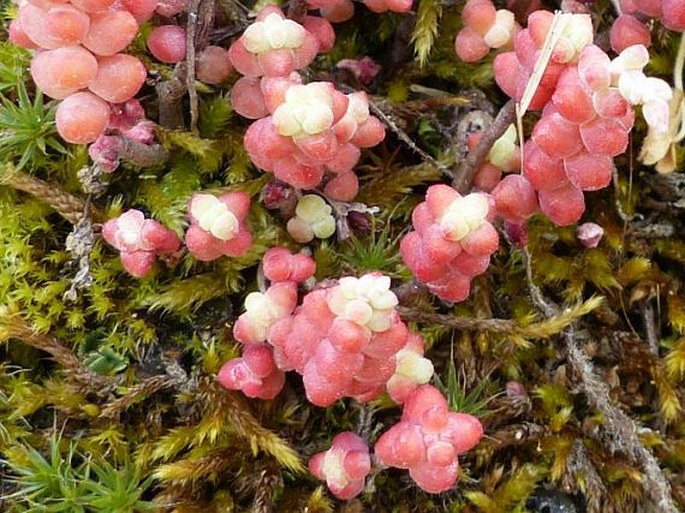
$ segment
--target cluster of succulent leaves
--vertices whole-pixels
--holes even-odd
[[[361,498],[343,506],[305,471],[308,457],[327,447],[333,434],[352,429],[372,441],[398,418],[399,411],[387,397],[365,405],[342,401],[325,410],[307,404],[298,377],[290,376],[285,390],[274,402],[249,401],[218,386],[214,377],[222,363],[239,353],[230,331],[246,294],[257,288],[257,266],[266,249],[280,243],[294,247],[278,214],[259,206],[260,191],[271,179],[252,166],[241,144],[246,122],[233,115],[226,88],[200,88],[199,132],[159,128],[158,137],[171,155],[162,167],[138,169],[126,165],[105,178],[106,193],[86,199],[78,174],[89,163],[85,148],[62,145],[53,128],[54,104],[34,89],[27,71],[29,54],[7,43],[0,43],[0,360],[0,510],[9,512],[276,511],[463,511],[488,513],[534,511],[541,495],[590,511],[634,512],[645,500],[642,473],[626,454],[610,451],[602,441],[606,419],[590,407],[567,363],[560,334],[570,321],[612,393],[611,399],[640,426],[640,439],[658,458],[678,504],[685,509],[685,421],[682,384],[685,380],[685,302],[682,285],[685,254],[682,175],[662,177],[639,167],[633,152],[618,160],[615,188],[588,196],[588,218],[604,226],[605,238],[596,250],[581,247],[572,228],[557,228],[539,217],[531,220],[528,246],[533,280],[553,300],[573,307],[564,319],[544,320],[529,298],[525,257],[519,248],[503,244],[487,274],[477,279],[470,300],[454,307],[413,289],[403,300],[436,363],[435,384],[443,388],[453,408],[479,416],[488,436],[462,460],[462,474],[456,491],[434,497],[419,491],[402,470],[379,472]],[[310,77],[329,77],[337,60],[371,55],[385,70],[372,86],[373,101],[395,125],[444,166],[458,165],[454,130],[465,111],[503,103],[487,63],[469,67],[457,61],[451,44],[459,26],[459,4],[419,0],[415,16],[372,15],[361,8],[353,20],[338,27],[336,48],[316,62]],[[161,266],[149,277],[137,281],[124,273],[116,253],[96,237],[89,255],[90,282],[71,300],[64,297],[80,267],[64,244],[73,227],[55,208],[63,194],[83,200],[95,225],[129,207],[140,208],[181,235],[188,196],[197,191],[243,190],[254,198],[250,221],[256,244],[246,256],[204,264],[187,256],[171,268]],[[390,131],[384,144],[366,153],[358,169],[362,181],[358,200],[380,210],[347,241],[320,241],[311,248],[318,265],[318,280],[379,269],[404,284],[411,278],[398,257],[398,242],[427,186],[445,179],[432,162],[423,160]],[[421,317],[435,312],[466,319],[507,319],[509,329],[457,328]],[[653,47],[654,70],[668,72],[676,47],[665,35]],[[230,2],[216,2],[226,26],[239,22]],[[140,96],[151,119],[155,119],[156,99],[152,87]],[[30,179],[49,185],[29,194],[15,184]],[[610,2],[599,1],[600,31],[604,29],[600,15]],[[155,65],[161,80],[171,69]],[[644,133],[638,130],[632,147],[638,148]],[[15,7],[3,1],[7,20]]]

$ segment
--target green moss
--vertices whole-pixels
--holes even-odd
[[[90,164],[86,146],[65,146],[56,134],[53,114],[58,103],[35,91],[28,74],[30,53],[0,42],[0,242],[0,457],[3,467],[3,512],[102,511],[255,512],[263,499],[273,511],[485,512],[523,512],[535,489],[562,488],[610,511],[635,511],[644,506],[646,476],[626,452],[609,450],[609,419],[591,406],[565,348],[564,332],[569,328],[610,392],[610,400],[633,420],[645,445],[670,477],[685,473],[685,426],[682,403],[685,374],[685,301],[682,293],[684,253],[681,181],[663,182],[635,164],[645,125],[638,120],[629,154],[616,159],[619,179],[616,187],[586,195],[586,220],[602,224],[606,235],[596,249],[584,248],[576,239],[575,226],[557,227],[539,213],[528,222],[528,251],[533,280],[545,297],[558,303],[563,311],[547,320],[540,312],[528,284],[525,254],[501,233],[501,244],[486,273],[474,280],[471,297],[457,306],[443,302],[415,286],[399,254],[400,239],[410,230],[412,213],[430,185],[450,181],[433,163],[422,161],[393,130],[397,129],[452,170],[456,170],[454,128],[468,108],[463,91],[476,87],[497,107],[504,103],[491,75],[494,52],[477,64],[462,64],[453,53],[462,5],[422,0],[414,6],[415,18],[393,13],[373,15],[359,3],[352,21],[336,25],[336,45],[303,74],[305,81],[349,78],[334,67],[340,59],[371,56],[383,69],[367,89],[371,100],[388,111],[395,125],[381,145],[365,150],[355,171],[361,180],[357,202],[379,209],[342,241],[334,238],[308,246],[295,244],[284,229],[289,210],[267,211],[261,193],[276,178],[253,165],[242,143],[248,122],[233,113],[228,83],[215,88],[199,85],[199,132],[158,128],[157,138],[169,152],[166,163],[142,170],[128,164],[102,179],[107,187],[101,196],[84,194],[78,174]],[[406,309],[481,324],[459,330],[445,322],[412,322],[436,368],[433,382],[444,391],[451,408],[479,416],[487,432],[479,446],[460,457],[460,479],[455,489],[436,496],[420,492],[402,469],[377,469],[363,494],[345,505],[304,470],[311,455],[328,447],[335,434],[346,429],[363,434],[372,443],[402,416],[386,392],[365,406],[344,399],[324,409],[306,402],[301,377],[289,372],[284,392],[272,401],[248,400],[217,385],[216,376],[223,363],[241,354],[231,331],[247,294],[263,286],[260,265],[266,251],[277,244],[312,253],[317,265],[316,284],[302,284],[300,295],[341,275],[381,271],[391,276]],[[247,255],[202,263],[183,250],[142,279],[133,279],[123,269],[118,252],[100,240],[101,222],[136,207],[182,236],[187,224],[187,200],[197,192],[245,191],[253,199],[248,220],[255,242]],[[80,267],[64,244],[73,227],[55,212],[46,198],[12,189],[10,170],[45,179],[53,195],[67,192],[90,205],[96,239],[88,258],[90,283],[72,300],[65,297]],[[151,74],[139,97],[152,120],[158,107],[153,84],[174,74],[173,67],[152,61],[144,42],[157,21],[146,22],[128,50],[143,59]],[[654,23],[650,70],[670,76],[678,41]],[[241,6],[219,1],[221,12],[209,40],[226,46],[247,20]],[[595,17],[604,31],[614,19],[609,1],[595,2]],[[655,221],[673,229],[671,237],[649,231]],[[2,2],[6,20],[16,15],[16,5]],[[440,99],[417,97],[429,90],[446,92]],[[673,478],[674,498],[685,496],[680,482]],[[651,317],[655,340],[646,341]],[[536,115],[526,117],[525,126],[531,128]],[[493,330],[490,319],[504,321]]]

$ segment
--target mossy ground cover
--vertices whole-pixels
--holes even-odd
[[[455,491],[433,496],[420,491],[402,470],[390,469],[371,476],[363,496],[347,503],[336,501],[305,469],[310,455],[327,448],[334,434],[349,429],[373,441],[400,416],[400,410],[386,397],[363,406],[347,399],[324,409],[307,404],[299,375],[288,376],[285,390],[273,401],[250,400],[217,384],[219,366],[240,353],[231,329],[247,293],[258,289],[258,265],[267,248],[280,244],[299,250],[285,230],[285,218],[260,204],[260,195],[271,178],[253,166],[241,143],[248,122],[232,112],[228,94],[234,77],[221,88],[198,84],[198,131],[158,127],[155,135],[169,153],[163,164],[142,168],[124,163],[114,174],[91,177],[102,186],[84,190],[89,161],[85,147],[64,144],[54,131],[55,102],[36,91],[28,72],[30,53],[3,41],[0,45],[0,510],[10,512],[364,512],[600,512],[665,511],[653,505],[662,486],[677,506],[685,510],[685,297],[683,293],[685,180],[680,172],[662,176],[636,159],[647,129],[638,122],[628,152],[616,160],[617,173],[612,187],[587,195],[586,219],[602,225],[606,234],[597,248],[587,249],[578,242],[574,227],[558,228],[540,215],[531,219],[525,248],[504,239],[487,272],[475,280],[470,299],[457,305],[445,304],[414,285],[398,254],[398,240],[409,230],[411,212],[429,185],[446,181],[443,169],[459,169],[459,126],[476,111],[495,115],[506,100],[493,81],[490,58],[474,66],[458,62],[453,47],[462,2],[418,1],[412,15],[372,15],[360,7],[352,20],[338,26],[336,47],[316,60],[307,78],[330,80],[355,90],[361,85],[334,64],[344,58],[371,56],[383,70],[369,87],[374,110],[389,126],[385,142],[365,152],[357,169],[361,189],[356,201],[377,208],[373,214],[349,220],[352,237],[310,243],[319,281],[376,270],[393,276],[404,319],[423,335],[436,368],[434,383],[444,390],[453,408],[478,416],[487,432],[479,446],[461,458],[461,475]],[[128,208],[139,208],[181,235],[186,225],[186,204],[192,192],[246,191],[253,199],[249,222],[256,241],[247,255],[202,264],[187,254],[171,266],[159,265],[143,280],[125,274],[117,253],[98,236],[101,223]],[[146,25],[129,51],[146,60],[151,76],[140,96],[149,118],[156,121],[160,104],[153,83],[170,79],[174,68],[153,62],[145,53]],[[218,1],[210,41],[224,45],[245,26],[244,9],[238,2]],[[678,38],[655,25],[650,72],[668,79],[676,57]],[[598,41],[605,37],[613,16],[609,1],[598,1],[593,10]],[[17,6],[3,1],[3,37]],[[180,103],[189,124],[187,98]],[[535,113],[523,120],[528,131]]]

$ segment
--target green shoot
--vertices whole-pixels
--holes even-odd
[[[64,155],[68,152],[57,137],[54,121],[55,105],[44,104],[42,92],[38,91],[32,102],[23,82],[16,86],[16,103],[6,96],[0,95],[0,152],[5,160],[12,160],[19,159],[15,166],[18,170],[26,167],[33,168],[47,159],[50,150]]]
[[[376,219],[372,217],[371,222],[370,235],[362,239],[352,236],[347,242],[339,257],[342,262],[356,273],[362,273],[370,271],[379,271],[392,276],[398,276],[398,268],[401,264],[401,257],[399,253],[399,237],[391,238],[389,221],[377,235],[376,228]]]
[[[126,457],[118,467],[103,459],[86,457],[77,451],[76,444],[72,439],[63,455],[61,448],[61,435],[54,435],[49,439],[48,458],[32,447],[24,445],[17,445],[6,451],[6,464],[11,473],[8,481],[13,484],[14,492],[7,497],[21,502],[24,507],[23,511],[33,513],[93,513],[107,511],[121,513],[141,513],[158,509],[155,505],[141,498],[151,484],[151,478],[144,479]]]
[[[464,378],[460,377],[457,371],[452,350],[447,368],[447,375],[445,383],[436,372],[434,379],[436,387],[444,393],[447,398],[450,409],[478,417],[486,413],[488,404],[493,397],[484,397],[488,380],[484,379],[480,381],[473,387],[469,390],[466,385]]]

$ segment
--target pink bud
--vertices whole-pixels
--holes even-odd
[[[159,223],[150,219],[146,219],[142,225],[140,237],[146,247],[150,247],[152,251],[158,254],[172,253],[178,251],[181,243],[179,239],[173,231],[165,227]]]
[[[155,254],[149,251],[135,251],[133,252],[122,252],[120,258],[124,269],[136,278],[141,278],[147,275],[151,270],[155,260]]]
[[[446,400],[438,390],[429,385],[423,385],[414,391],[404,404],[404,411],[400,423],[392,427],[381,436],[375,446],[375,452],[378,459],[386,465],[409,469],[410,475],[420,488],[430,493],[437,493],[450,489],[456,481],[458,473],[458,454],[475,446],[483,435],[483,428],[479,421],[470,415],[451,412],[447,409]]]
[[[641,44],[648,48],[651,44],[651,35],[648,27],[634,16],[629,14],[623,14],[616,19],[612,24],[610,34],[611,47],[618,55],[625,49],[636,44]]]
[[[14,44],[23,48],[30,49],[36,49],[39,47],[29,37],[24,30],[22,26],[19,18],[15,18],[10,22],[9,29],[9,40]]]
[[[381,67],[371,58],[367,56],[360,59],[341,59],[336,65],[337,68],[349,70],[356,77],[360,84],[366,86],[370,85],[381,70]]]
[[[315,261],[305,254],[292,254],[286,247],[275,247],[268,250],[263,259],[263,270],[265,277],[272,282],[287,281],[304,282],[314,275],[316,267]]]
[[[183,11],[187,7],[188,0],[161,0],[157,5],[156,9],[157,13],[164,17],[171,17],[176,15]]]
[[[326,481],[329,488],[336,497],[342,500],[349,500],[359,494],[364,488],[364,481],[371,468],[371,463],[368,446],[365,440],[350,432],[344,432],[337,435],[332,442],[331,448],[326,451],[315,454],[310,461],[309,466],[312,473],[318,478]]]
[[[459,466],[456,458],[451,465],[445,466],[440,466],[427,462],[423,462],[415,467],[410,468],[410,475],[420,488],[429,493],[440,493],[450,490],[455,484],[458,474]]]
[[[132,127],[122,131],[122,135],[129,140],[136,141],[148,145],[154,141],[154,132],[155,126],[153,122],[148,120],[141,120]]]
[[[189,214],[191,225],[186,233],[185,241],[188,249],[197,259],[206,261],[213,260],[222,255],[234,257],[242,255],[248,251],[252,243],[252,236],[244,221],[249,209],[250,199],[248,195],[242,192],[230,192],[218,197],[208,194],[195,193],[189,200]]]
[[[504,227],[504,231],[511,242],[517,247],[522,248],[526,246],[528,242],[528,229],[525,223],[513,223],[505,220]]]
[[[315,37],[318,44],[318,53],[325,53],[331,50],[335,42],[335,33],[328,19],[314,16],[307,16],[304,21],[304,28]]]
[[[576,235],[580,243],[587,248],[594,248],[598,246],[604,234],[604,231],[602,227],[592,222],[587,222],[578,226],[576,230]]]
[[[452,463],[456,456],[456,452],[454,446],[448,442],[444,441],[436,441],[427,447],[427,459],[429,462],[438,466],[446,466]]]
[[[243,357],[234,359],[223,365],[219,372],[218,377],[219,382],[225,387],[232,390],[241,390],[247,397],[266,399],[273,399],[281,390],[285,381],[285,375],[280,369],[276,368],[273,357],[273,350],[267,346],[246,346]]]
[[[495,187],[492,193],[495,200],[498,215],[511,222],[516,222],[521,223],[530,217],[538,209],[538,204],[537,195],[532,185],[528,179],[521,175],[508,175]]]
[[[528,399],[528,394],[523,384],[519,382],[515,381],[510,381],[506,383],[506,394],[508,398],[513,399]]]
[[[165,63],[176,63],[184,60],[186,53],[186,33],[184,28],[176,25],[162,25],[153,29],[147,41],[148,48],[155,58]]]
[[[104,172],[109,173],[115,171],[118,167],[120,162],[119,157],[120,142],[118,136],[111,136],[101,135],[97,140],[88,146],[88,154],[95,164],[99,165]]]
[[[142,277],[150,271],[156,256],[164,257],[179,250],[180,241],[173,231],[168,229],[159,223],[150,219],[146,219],[141,211],[131,209],[120,216],[105,223],[102,229],[103,238],[121,252],[121,260],[125,269],[136,277]]]
[[[145,112],[139,100],[135,99],[131,99],[123,104],[112,105],[112,114],[109,121],[108,130],[115,130],[123,132],[133,127],[140,121],[145,119]]]
[[[241,77],[233,86],[231,90],[231,104],[236,112],[245,117],[252,119],[258,119],[267,116],[269,112],[266,107],[265,100],[260,87],[260,79],[255,77]]]

